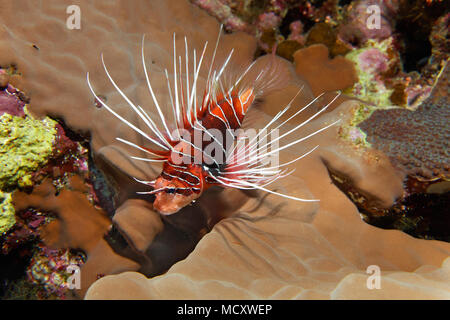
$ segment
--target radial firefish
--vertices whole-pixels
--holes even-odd
[[[314,199],[303,199],[284,194],[268,189],[268,185],[292,172],[282,168],[302,158],[315,150],[317,146],[293,160],[286,163],[271,165],[270,159],[273,155],[318,133],[335,124],[335,122],[295,141],[279,146],[279,141],[295,132],[301,127],[319,115],[336,99],[338,95],[327,105],[304,122],[285,133],[262,144],[260,139],[268,136],[317,100],[319,96],[276,127],[271,128],[291,106],[291,102],[282,110],[257,134],[249,136],[239,130],[242,126],[246,113],[256,100],[268,92],[286,86],[285,79],[279,76],[280,62],[274,58],[259,72],[248,72],[255,66],[254,62],[242,71],[231,84],[224,84],[224,73],[233,53],[233,49],[219,70],[212,71],[220,36],[221,28],[212,57],[201,103],[197,99],[197,90],[199,74],[207,46],[206,42],[197,62],[196,50],[193,51],[192,83],[189,78],[189,53],[187,40],[185,37],[184,77],[182,77],[182,57],[177,56],[174,33],[173,42],[173,77],[172,82],[166,68],[165,72],[171,103],[167,109],[172,109],[173,123],[169,125],[153,90],[150,80],[144,56],[144,37],[142,41],[141,59],[149,91],[159,116],[161,124],[157,124],[142,107],[135,105],[123,92],[113,80],[106,66],[102,54],[102,63],[107,76],[116,90],[143,121],[153,134],[148,134],[142,129],[121,116],[96,95],[87,75],[88,86],[98,102],[120,120],[148,140],[152,147],[142,146],[120,138],[118,140],[148,154],[148,158],[131,157],[138,160],[163,163],[162,173],[153,181],[136,180],[148,186],[151,190],[139,193],[156,195],[153,206],[159,212],[166,215],[175,213],[198,198],[208,188],[215,185],[232,188],[245,189],[257,189],[272,193],[289,199],[301,201],[319,201]]]

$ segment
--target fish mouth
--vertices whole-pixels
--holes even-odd
[[[181,209],[186,206],[199,197],[199,194],[194,193],[188,196],[180,194],[172,194],[164,192],[161,192],[156,195],[156,199],[153,203],[153,208],[163,215],[171,215],[177,213]]]

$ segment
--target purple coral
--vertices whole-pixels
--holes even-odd
[[[366,120],[358,126],[367,134],[367,140],[374,147],[384,152],[390,159],[394,166],[404,171],[409,175],[429,179],[450,177],[450,167],[448,163],[450,146],[450,111],[448,107],[448,97],[439,94],[439,88],[448,86],[449,68],[447,67],[430,97],[414,111],[402,109],[377,110]]]
[[[4,113],[8,113],[12,115],[21,117],[25,115],[23,109],[26,103],[22,101],[19,92],[15,88],[8,84],[7,86],[0,91],[0,116],[4,114]]]
[[[225,4],[218,0],[191,0],[191,2],[195,4],[201,8],[205,10],[210,14],[215,17],[224,24],[226,29],[230,31],[248,31],[249,27],[242,19],[235,15],[233,13],[229,5]]]
[[[0,253],[6,255],[15,249],[27,242],[39,238],[39,230],[38,228],[48,222],[50,218],[43,214],[32,209],[29,209],[23,212],[16,213],[16,217],[17,221],[15,225],[1,240],[1,249]]]
[[[289,28],[291,32],[288,38],[288,40],[291,40],[296,41],[301,44],[303,45],[306,41],[306,39],[304,35],[303,34],[304,30],[304,26],[302,22],[299,20],[295,21],[293,21],[289,26]]]
[[[38,250],[34,256],[27,270],[27,276],[30,281],[35,284],[39,284],[43,286],[44,291],[38,291],[38,297],[45,299],[52,295],[53,295],[60,299],[64,299],[68,289],[67,277],[71,274],[67,271],[69,266],[75,265],[79,267],[84,264],[85,258],[83,254],[77,255],[73,254],[67,249],[51,249],[42,245],[38,245]]]
[[[267,12],[269,13],[264,13],[259,16],[258,27],[263,30],[268,30],[277,28],[281,21],[281,17],[277,16],[274,12]]]
[[[395,13],[398,8],[398,5],[396,1],[379,0],[360,0],[353,5],[348,17],[348,22],[340,27],[339,34],[340,39],[352,45],[360,46],[370,39],[381,41],[391,36],[393,32],[393,24]],[[368,8],[373,5],[380,9],[379,10],[380,24],[378,28],[369,28],[368,23],[369,19],[374,12]]]
[[[364,72],[380,74],[388,70],[389,66],[389,57],[377,48],[374,48],[363,51],[358,57],[359,61],[359,66]]]

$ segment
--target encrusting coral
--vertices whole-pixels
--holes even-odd
[[[27,275],[31,282],[38,286],[42,286],[44,290],[37,292],[38,297],[44,299],[48,299],[52,297],[62,299],[66,298],[67,290],[69,286],[69,277],[71,274],[67,272],[68,266],[80,266],[84,263],[83,254],[76,254],[69,249],[50,249],[42,245],[40,245],[36,251],[27,270]]]
[[[354,62],[357,73],[358,81],[351,89],[346,91],[350,95],[376,105],[385,107],[393,104],[389,99],[394,90],[385,86],[383,74],[388,72],[388,70],[394,67],[393,65],[398,62],[398,56],[391,57],[392,54],[388,54],[393,38],[389,38],[381,43],[379,43],[374,40],[370,40],[363,48],[354,50],[349,53],[345,56],[348,60]]]
[[[0,236],[4,234],[7,231],[16,223],[14,206],[12,205],[11,200],[11,194],[9,193],[5,193],[0,191]]]
[[[6,113],[16,116],[23,117],[24,115],[24,108],[27,98],[23,94],[10,84],[11,79],[19,77],[20,76],[14,75],[11,77],[9,69],[11,68],[5,70],[0,68],[0,116]]]
[[[448,284],[437,282],[448,276],[450,247],[448,243],[415,239],[397,230],[383,230],[364,223],[355,205],[331,182],[328,167],[346,176],[380,207],[389,207],[403,194],[402,179],[381,151],[356,149],[352,142],[341,139],[338,126],[281,155],[284,162],[293,159],[308,146],[319,144],[320,149],[297,163],[295,173],[279,181],[274,187],[298,196],[321,198],[321,203],[299,203],[267,195],[213,189],[206,193],[193,205],[168,218],[162,218],[153,211],[148,197],[135,195],[143,188],[130,177],[141,179],[155,178],[160,171],[160,166],[135,161],[129,158],[130,149],[113,140],[116,136],[141,144],[140,138],[101,108],[89,93],[85,80],[88,70],[97,93],[125,117],[138,122],[112,87],[107,83],[99,57],[101,52],[115,80],[129,98],[147,110],[153,110],[145,85],[145,78],[139,69],[142,31],[149,32],[145,46],[153,87],[161,103],[170,102],[163,68],[171,66],[173,33],[178,47],[183,48],[185,34],[191,47],[200,51],[206,39],[213,45],[219,29],[218,23],[204,12],[185,1],[101,1],[82,4],[83,24],[81,30],[68,30],[62,15],[55,14],[66,7],[46,2],[36,9],[32,1],[20,0],[21,12],[11,3],[5,3],[0,20],[0,66],[15,64],[24,77],[21,89],[31,96],[30,110],[36,115],[62,118],[67,126],[80,133],[90,133],[91,149],[96,166],[108,176],[114,189],[113,229],[104,211],[92,207],[83,188],[61,189],[59,196],[48,181],[36,187],[31,195],[21,193],[14,196],[16,209],[25,209],[30,206],[53,212],[58,218],[42,230],[45,242],[55,246],[82,248],[88,255],[82,270],[82,295],[88,289],[86,298],[224,299],[229,298],[343,298],[347,297],[408,298],[448,298]],[[270,118],[260,110],[275,112],[288,103],[304,83],[304,90],[294,102],[296,108],[321,91],[342,89],[353,84],[352,65],[341,59],[330,61],[323,48],[316,46],[309,50],[322,52],[317,62],[324,65],[315,78],[314,71],[281,92],[269,97],[253,110],[254,125],[257,129]],[[241,66],[252,62],[257,40],[243,33],[224,34],[219,47],[216,67],[224,60],[232,47],[236,50],[230,65]],[[348,101],[304,127],[305,134],[339,119],[347,123],[360,102]],[[368,289],[364,280],[368,265],[378,265],[386,276],[386,287],[376,291]],[[336,86],[321,87],[319,78],[341,77],[340,67],[347,76]],[[212,49],[207,51],[204,61],[210,61]],[[5,28],[22,22],[23,28]],[[307,117],[315,110],[308,110],[298,121]],[[76,179],[70,179],[70,184],[84,185]],[[322,68],[328,68],[334,72],[327,74]],[[420,287],[428,290],[406,290]]]
[[[394,21],[395,14],[397,13],[399,5],[399,1],[363,0],[357,0],[346,9],[349,10],[346,20],[348,20],[339,27],[339,37],[346,42],[358,47],[364,44],[369,40],[382,41],[392,36],[395,22]],[[372,20],[370,18],[376,11],[377,9],[379,13],[379,26],[370,28],[368,26],[368,22]]]
[[[0,163],[2,167],[0,177],[0,189],[5,190],[12,188],[16,186],[23,187],[31,186],[32,182],[31,178],[33,173],[43,166],[48,160],[53,151],[53,145],[56,138],[56,122],[48,118],[41,121],[28,116],[24,118],[15,116],[5,113],[0,117]]]
[[[204,12],[183,1],[145,3],[140,1],[132,5],[124,1],[108,2],[83,5],[83,21],[89,21],[79,30],[68,30],[62,16],[55,20],[54,12],[59,6],[45,3],[37,9],[29,1],[21,1],[24,15],[18,13],[14,6],[5,3],[2,18],[0,66],[16,65],[23,78],[20,87],[32,98],[30,109],[33,114],[42,116],[49,115],[63,120],[65,125],[81,133],[90,132],[91,146],[95,161],[101,170],[105,171],[115,187],[114,193],[116,208],[142,189],[130,176],[144,179],[158,174],[158,168],[152,167],[143,162],[130,160],[131,149],[114,140],[118,136],[136,142],[137,137],[103,109],[97,107],[98,103],[90,95],[86,95],[86,72],[90,71],[92,81],[100,95],[116,106],[125,117],[131,117],[128,110],[114,88],[105,86],[104,73],[101,69],[100,53],[104,53],[106,61],[125,61],[121,71],[114,67],[113,75],[118,83],[129,85],[123,90],[147,106],[148,97],[144,85],[145,80],[141,72],[129,73],[132,67],[140,63],[140,49],[142,30],[150,30],[152,42],[146,41],[147,52],[151,53],[147,58],[153,63],[152,74],[155,84],[155,89],[162,100],[169,99],[162,66],[167,66],[170,60],[173,31],[177,33],[176,39],[178,47],[184,47],[184,36],[188,36],[189,46],[199,51],[207,39],[210,44],[204,60],[210,60],[219,28],[218,24]],[[136,269],[140,266],[128,259],[119,257],[105,241],[99,241],[88,255],[87,261],[83,268],[83,291],[101,275]],[[222,36],[221,49],[216,56],[217,64],[222,63],[233,47],[235,51],[230,63],[239,66],[249,64],[255,49],[255,41],[249,36],[242,33]],[[172,241],[173,250],[165,250],[169,253],[157,267],[164,270],[178,259],[185,257],[205,231],[194,230],[195,235],[190,243],[184,247],[185,239],[179,243]],[[166,225],[159,241],[166,242],[176,235],[183,237],[183,231],[176,231],[172,222]],[[35,207],[39,209],[48,207],[48,201],[34,192],[30,195]],[[15,25],[20,20],[35,21],[37,25],[16,29],[9,29],[2,26]],[[105,11],[110,17],[133,16],[131,20],[122,21],[105,19]],[[31,33],[38,51],[29,42],[16,39],[31,39],[26,35]],[[118,22],[120,26],[113,38],[110,31]],[[65,207],[54,206],[55,214],[61,214]],[[23,203],[29,203],[27,195],[23,194]],[[37,29],[56,31],[39,33]],[[62,189],[67,196],[74,192]],[[67,51],[79,52],[68,56]],[[130,50],[136,53],[129,57]],[[66,244],[71,244],[69,235]],[[153,12],[150,19],[147,12]],[[73,198],[78,199],[79,195],[74,194]],[[97,40],[92,41],[94,33]],[[32,6],[35,10],[26,10]],[[197,21],[193,26],[190,21]],[[200,230],[204,228],[200,222]],[[55,199],[60,199],[60,193]],[[202,69],[201,76],[205,76]]]
[[[429,179],[443,178],[450,179],[450,167],[448,163],[449,153],[450,130],[448,125],[450,118],[449,100],[447,95],[442,96],[438,93],[431,96],[414,111],[403,109],[375,110],[368,119],[358,125],[368,136],[367,140],[376,148],[382,151],[390,157],[391,163],[409,175],[422,177],[422,179]],[[442,72],[441,76],[434,90],[438,91],[448,87],[450,69],[448,65]]]
[[[1,206],[0,207],[0,235],[3,235],[15,225],[16,221],[14,208],[11,202],[11,193],[16,187],[23,188],[32,186],[34,173],[46,164],[53,152],[53,145],[56,139],[56,122],[47,117],[42,120],[34,119],[26,110],[26,97],[9,83],[11,77],[4,69],[0,69],[1,82],[0,87],[0,187]]]
[[[111,223],[103,210],[95,208],[88,199],[88,194],[89,190],[82,180],[79,176],[74,176],[68,179],[66,188],[58,191],[49,179],[45,180],[40,185],[35,186],[31,195],[24,192],[15,192],[13,198],[13,203],[16,211],[19,212],[31,208],[37,208],[54,216],[56,218],[39,227],[39,234],[44,244],[51,249],[63,249],[72,248],[81,250],[86,254],[87,258],[95,260],[95,255],[96,249],[103,240],[103,236],[107,231]],[[87,270],[84,274],[83,281],[94,281],[101,272],[95,269],[91,275]]]
[[[56,214],[56,219],[45,225],[41,231],[42,238],[47,245],[53,248],[73,248],[80,249],[88,253],[90,252],[95,244],[96,237],[101,237],[107,230],[109,223],[103,211],[95,208],[91,205],[86,194],[87,190],[86,187],[79,177],[75,176],[69,179],[69,190],[63,189],[56,196],[56,190],[52,183],[47,180],[35,187],[31,196],[24,192],[18,192],[14,193],[13,200],[16,210],[24,210],[30,207],[39,208],[44,211]]]

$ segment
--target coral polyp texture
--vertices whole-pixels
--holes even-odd
[[[2,3],[0,13],[0,299],[350,299],[450,299],[450,222],[448,214],[449,170],[448,45],[448,16],[444,1],[393,1],[189,0],[101,0],[80,2],[81,29],[67,28],[67,4],[63,1],[16,0]],[[185,83],[197,75],[199,105],[208,79],[208,70],[220,70],[233,50],[223,77],[243,73],[252,62],[270,58],[283,65],[283,85],[251,105],[243,125],[259,130],[276,117],[275,126],[289,120],[281,129],[301,128],[300,136],[286,138],[283,144],[308,136],[303,142],[279,152],[280,163],[289,163],[295,171],[271,184],[271,190],[303,199],[317,199],[321,202],[300,202],[256,191],[210,187],[195,201],[166,217],[153,208],[154,196],[143,192],[141,181],[152,181],[162,173],[161,163],[140,160],[155,146],[108,111],[105,104],[145,133],[149,118],[161,127],[156,99],[165,115],[171,112],[175,83]],[[370,290],[367,286],[367,267],[377,265],[382,273],[382,289]],[[67,266],[81,267],[81,289],[69,290]],[[199,61],[207,41],[202,68],[195,75],[193,62],[188,69],[174,69],[184,62],[186,46],[190,59]],[[368,7],[379,6],[380,28],[367,29]],[[148,118],[135,115],[123,95],[148,114]],[[102,59],[123,96],[105,76]],[[153,91],[149,92],[142,59],[146,64]],[[119,137],[144,148],[138,150],[115,139]],[[336,90],[343,93],[325,110],[319,111],[336,96]],[[257,75],[263,70],[256,62],[252,71]],[[223,23],[223,30],[216,51],[215,44]],[[314,149],[309,155],[294,162],[300,155]],[[279,112],[290,104],[285,114]]]
[[[37,294],[39,298],[56,298],[63,299],[69,286],[68,279],[71,274],[67,272],[68,267],[80,266],[84,263],[83,256],[72,252],[68,249],[60,250],[53,250],[41,245],[39,245],[36,251],[27,270],[27,276],[32,283],[42,288]]]
[[[449,153],[450,147],[450,112],[448,95],[441,96],[439,90],[448,90],[448,79],[450,71],[448,65],[442,72],[441,78],[435,88],[437,94],[430,97],[425,101],[414,111],[403,109],[376,110],[370,117],[358,126],[368,135],[367,140],[373,146],[389,156],[392,164],[398,167],[409,175],[416,176],[429,180],[439,178],[450,179]]]
[[[0,178],[0,188],[3,190],[17,186],[23,187],[32,186],[31,175],[46,163],[52,152],[56,134],[55,126],[56,122],[50,119],[36,120],[29,116],[24,118],[19,117],[8,114],[3,114],[0,119],[0,138],[1,142],[0,151],[0,161],[2,168]]]
[[[11,194],[2,192],[0,190],[0,198],[1,202],[0,207],[0,235],[2,235],[12,227],[13,227],[16,222],[15,215],[15,211],[11,201]]]

